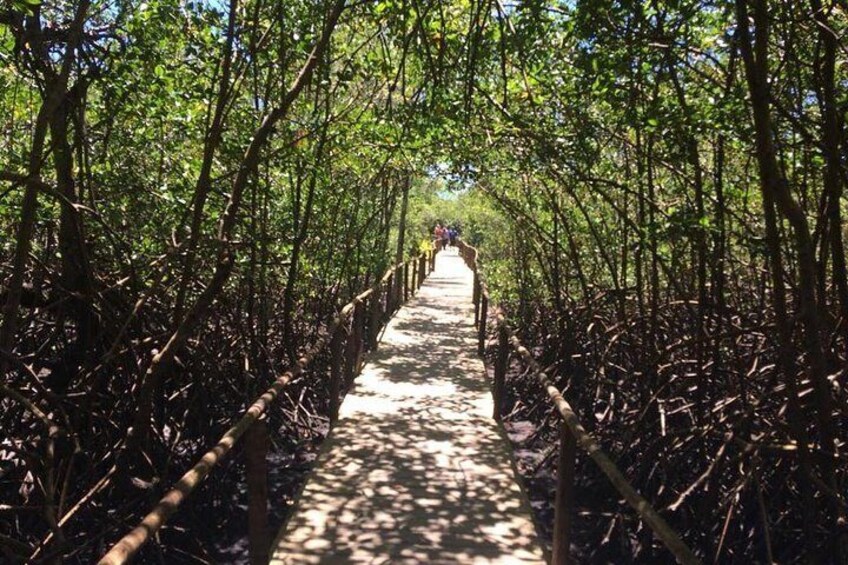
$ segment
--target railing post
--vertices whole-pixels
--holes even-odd
[[[426,276],[426,253],[422,253],[419,257],[418,264],[419,264],[418,273],[418,289],[422,286]]]
[[[388,320],[393,310],[394,281],[395,272],[394,269],[389,275],[386,286],[385,295],[385,303],[383,315],[384,322]]]
[[[503,407],[503,401],[505,389],[505,381],[509,358],[509,340],[508,331],[503,321],[498,326],[498,346],[494,369],[493,398],[494,396],[494,412],[493,416],[495,420],[500,421]]]
[[[404,271],[403,282],[403,300],[405,304],[409,299],[409,276],[410,272],[409,267],[409,262],[405,262],[403,270]]]
[[[418,274],[418,270],[419,262],[417,258],[414,258],[410,260],[412,264],[412,272],[411,276],[412,292],[413,296],[415,294],[418,288],[418,281],[419,277]]]
[[[359,306],[356,313],[358,316],[358,322],[356,330],[356,362],[353,374],[354,378],[359,373],[363,365],[363,355],[366,348],[365,334],[366,320],[366,305],[363,301]]]
[[[573,496],[575,473],[575,463],[577,447],[576,441],[565,422],[561,422],[559,452],[557,475],[557,486],[555,506],[552,565],[567,565],[570,561],[570,537],[574,503]]]
[[[473,293],[474,315],[474,323],[476,327],[479,322],[480,300],[481,290],[480,277],[478,272],[475,268],[473,275]]]
[[[488,304],[488,299],[485,293],[480,292],[482,296],[481,300],[480,317],[478,327],[479,331],[478,340],[478,354],[482,357],[485,353],[486,331],[486,327]]]
[[[245,444],[246,464],[246,478],[248,494],[248,529],[249,551],[250,560],[253,565],[267,564],[269,560],[270,546],[268,515],[267,453],[269,446],[269,436],[267,424],[265,418],[260,418],[251,425],[246,432]]]
[[[359,371],[361,360],[363,341],[364,319],[364,304],[361,302],[357,302],[354,307],[353,316],[350,333],[346,345],[346,355],[345,380],[348,385],[352,383]]]
[[[404,295],[405,269],[405,263],[396,269],[397,282],[393,299],[393,306],[394,304],[393,313],[403,305]]]
[[[380,310],[381,306],[382,298],[381,294],[382,286],[379,281],[370,297],[370,313],[368,339],[369,350],[376,350],[380,328],[381,314]]]
[[[331,358],[329,392],[330,399],[329,406],[329,412],[330,424],[333,425],[338,419],[340,400],[342,365],[342,340],[343,326],[339,325],[334,332],[330,342]]]
[[[435,271],[436,250],[434,249],[429,252],[430,270],[431,273],[434,269]]]

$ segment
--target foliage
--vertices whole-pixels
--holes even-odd
[[[4,374],[0,450],[3,502],[24,510],[0,524],[5,559],[26,560],[55,551],[72,560],[92,561],[99,536],[111,542],[144,511],[152,492],[167,484],[281,370],[309,346],[338,306],[371,284],[395,258],[400,233],[406,254],[426,246],[436,221],[458,224],[466,240],[478,247],[492,293],[600,439],[705,561],[826,561],[843,550],[845,469],[834,463],[845,440],[847,304],[842,193],[848,175],[846,9],[843,2],[532,0],[512,4],[479,0],[350,2],[334,20],[334,2],[6,0],[0,7],[0,217],[3,286],[0,372]],[[584,560],[657,562],[664,554],[611,497],[586,500],[579,542]],[[274,417],[279,448],[293,460],[321,434],[326,400],[321,379],[296,384]],[[214,526],[168,530],[163,559],[219,558]],[[554,421],[519,373],[511,377],[512,417],[536,421],[540,450],[554,441]],[[236,502],[202,492],[194,509]],[[604,493],[601,479],[582,467],[586,490]]]

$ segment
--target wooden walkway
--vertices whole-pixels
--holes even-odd
[[[344,398],[338,423],[323,446],[317,466],[305,487],[293,515],[274,541],[271,562],[281,564],[406,563],[519,564],[544,563],[528,504],[516,481],[507,441],[492,418],[492,400],[481,359],[477,358],[471,297],[472,275],[459,256],[445,252],[438,254],[436,268],[414,299],[401,309],[387,327],[378,351],[370,356],[352,391]]]

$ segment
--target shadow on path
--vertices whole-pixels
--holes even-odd
[[[313,476],[309,479],[292,517],[275,541],[273,563],[545,563],[527,505],[510,464],[509,447],[491,417],[492,405],[483,363],[475,355],[475,333],[472,326],[471,274],[459,258],[441,253],[435,271],[412,301],[389,323],[379,350],[369,357],[367,365],[343,403],[339,423],[328,438]]]

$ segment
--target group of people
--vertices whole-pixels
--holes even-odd
[[[444,250],[448,248],[448,246],[453,247],[456,245],[456,240],[460,233],[459,227],[456,225],[444,226],[438,221],[434,229],[434,242],[437,250]]]

